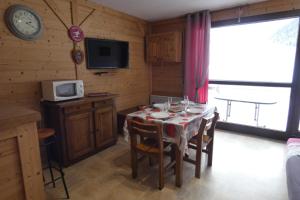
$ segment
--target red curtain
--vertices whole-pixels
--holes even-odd
[[[190,100],[201,103],[206,103],[208,99],[208,76],[209,54],[209,43],[210,37],[211,19],[209,11],[197,12],[199,13],[189,14],[187,17],[187,23],[185,39],[185,68],[184,89],[184,93],[188,96]]]

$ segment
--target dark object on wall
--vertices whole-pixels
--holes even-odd
[[[73,49],[71,55],[72,53],[72,58],[75,63],[77,64],[81,64],[84,59],[84,52],[78,49]]]
[[[92,38],[85,38],[85,45],[87,61],[87,68],[90,69],[113,68],[127,68],[128,66],[129,54],[129,43],[124,41],[109,40]]]
[[[43,29],[42,21],[41,18],[35,11],[28,7],[21,5],[13,5],[8,8],[5,13],[5,21],[7,26],[12,33],[17,37],[24,40],[34,40],[40,37],[42,33]]]
[[[102,75],[110,73],[108,72],[95,72],[94,75],[102,76]]]

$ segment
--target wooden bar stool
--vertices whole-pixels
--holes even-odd
[[[58,167],[57,168],[54,164],[53,166],[52,163],[53,160],[51,156],[51,147],[55,146],[54,147],[56,150],[57,148],[57,136],[56,138],[54,129],[48,128],[40,128],[42,129],[38,129],[38,136],[41,148],[45,148],[46,152],[47,162],[47,166],[44,168],[43,166],[43,170],[49,168],[50,175],[51,177],[51,181],[47,182],[45,180],[44,176],[43,176],[45,184],[46,185],[52,184],[54,188],[56,186],[55,183],[57,180],[62,179],[63,185],[68,200],[69,198],[69,194],[64,177],[64,174],[62,166],[61,161],[60,155],[56,156],[58,157],[57,162]],[[60,174],[60,176],[56,178],[54,178],[53,171],[53,169],[57,170]]]

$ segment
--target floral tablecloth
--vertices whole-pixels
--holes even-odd
[[[160,110],[156,108],[146,108],[146,109],[131,113],[127,115],[127,119],[138,118],[142,119],[146,121],[152,121],[163,124],[163,140],[169,142],[176,143],[183,152],[188,154],[188,146],[187,141],[196,134],[200,126],[202,118],[208,115],[213,114],[216,109],[216,107],[208,105],[201,105],[201,110],[204,110],[200,114],[180,113],[173,113],[169,112],[169,118],[164,120],[158,119],[151,117],[151,113],[160,112]],[[127,128],[127,124],[125,120],[123,131],[124,129],[125,140],[128,141],[129,134]]]

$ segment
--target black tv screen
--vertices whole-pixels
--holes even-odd
[[[127,68],[128,66],[128,60],[129,56],[128,47],[128,42],[122,41],[110,40],[91,38],[85,38],[86,59],[87,63],[87,68],[90,69],[113,68]]]

